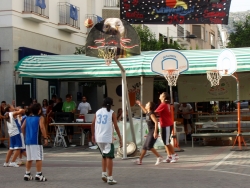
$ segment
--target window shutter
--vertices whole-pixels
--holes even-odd
[[[193,34],[197,36],[197,38],[201,38],[201,26],[199,25],[194,25],[192,26]]]

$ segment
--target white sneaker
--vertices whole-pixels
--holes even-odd
[[[91,143],[93,142],[90,142],[88,143],[89,147],[94,145]]]
[[[9,164],[5,162],[3,165],[3,167],[8,167],[9,165]]]
[[[165,160],[161,161],[165,163],[170,163],[170,162],[172,159],[171,155],[170,157],[169,155]]]
[[[104,174],[103,172],[102,176],[102,180],[105,182],[107,182],[107,174]]]
[[[19,164],[18,166],[16,162],[10,162],[9,165],[9,167],[19,167]]]
[[[179,157],[176,153],[172,155],[172,158],[174,158],[178,160],[179,158]]]
[[[25,181],[29,181],[34,179],[33,178],[30,173],[26,174],[25,172],[24,179]]]
[[[112,177],[113,176],[109,177],[108,178],[107,183],[110,185],[117,184],[117,180],[116,182]]]
[[[162,163],[163,159],[162,157],[158,157],[156,162],[155,165],[160,165],[158,164]]]
[[[47,181],[47,177],[46,179],[45,176],[42,175],[42,173],[38,174],[36,174],[35,179],[35,180],[40,181]]]
[[[179,158],[180,157],[176,154],[174,154],[171,156],[172,158],[170,162],[171,163],[176,163]]]

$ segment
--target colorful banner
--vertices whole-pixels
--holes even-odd
[[[133,24],[228,24],[228,19],[231,1],[231,0],[176,0],[124,0],[120,0],[120,18],[128,21]]]

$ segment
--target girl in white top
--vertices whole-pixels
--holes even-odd
[[[97,143],[98,146],[103,158],[102,159],[102,180],[112,185],[118,183],[112,178],[113,163],[112,159],[114,158],[114,154],[113,135],[113,124],[119,138],[120,143],[120,147],[122,147],[122,141],[118,125],[117,124],[117,119],[115,114],[113,110],[111,110],[111,106],[113,105],[113,99],[108,97],[104,100],[103,104],[103,108],[99,109],[96,113],[91,127],[92,135],[92,139],[93,143]]]
[[[5,116],[7,120],[8,134],[9,132],[10,140],[10,145],[9,150],[7,153],[5,162],[3,166],[6,167],[19,167],[16,162],[15,162],[20,153],[20,150],[25,148],[23,136],[21,132],[21,127],[19,118],[16,116],[21,115],[25,112],[24,111],[23,109],[15,108],[11,105],[7,105],[5,109]],[[15,151],[13,156],[11,162],[9,163],[10,158],[13,153],[13,151]]]
[[[47,114],[46,113],[48,105],[48,100],[46,99],[44,99],[42,105],[42,112],[44,117],[46,117]]]

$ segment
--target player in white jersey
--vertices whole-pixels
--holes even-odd
[[[3,166],[6,167],[19,167],[19,165],[15,162],[20,153],[21,148],[22,149],[25,149],[24,141],[22,132],[21,131],[21,127],[20,122],[17,116],[20,115],[21,115],[25,112],[24,111],[23,109],[15,108],[11,105],[7,105],[5,109],[5,118],[7,118],[7,123],[8,131],[10,139],[10,144],[8,153],[7,153],[5,162]],[[10,164],[9,161],[13,152],[14,150],[15,152]]]
[[[117,119],[115,114],[113,110],[111,110],[111,106],[113,105],[113,99],[108,97],[104,100],[103,105],[103,107],[96,112],[91,128],[92,134],[92,139],[93,143],[97,143],[98,146],[103,158],[102,159],[102,180],[106,182],[111,185],[116,183],[118,182],[114,180],[112,176],[113,164],[114,153],[113,136],[113,128],[114,128],[119,138],[120,143],[120,147],[122,147],[122,141],[118,125],[117,124]]]

